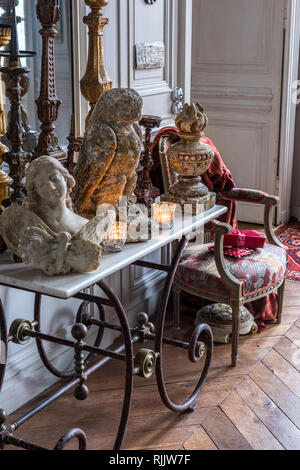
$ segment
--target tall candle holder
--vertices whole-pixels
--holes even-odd
[[[106,25],[109,24],[109,19],[103,16],[102,11],[101,13],[102,8],[108,5],[108,0],[84,0],[86,5],[92,9],[89,15],[84,17],[83,22],[88,26],[89,32],[89,46],[88,59],[86,71],[81,81],[81,89],[82,95],[86,98],[89,103],[91,108],[86,119],[86,125],[87,125],[97,101],[104,92],[112,89],[112,82],[108,75],[105,64],[104,55],[103,30]]]
[[[10,197],[3,202],[4,207],[8,206],[11,202],[15,202],[21,205],[25,202],[24,186],[25,168],[26,164],[31,158],[31,154],[24,151],[23,146],[26,133],[22,121],[22,106],[21,99],[22,91],[21,82],[23,77],[30,72],[30,69],[20,66],[20,58],[34,57],[35,53],[30,51],[19,51],[19,46],[17,30],[16,5],[15,0],[12,3],[11,42],[10,51],[1,51],[0,56],[4,57],[8,57],[8,65],[0,68],[0,72],[8,76],[10,86],[9,90],[10,110],[10,120],[7,131],[7,136],[11,146],[11,150],[3,155],[3,160],[9,165],[12,182],[11,186],[12,190]]]
[[[149,212],[151,211],[151,206],[156,198],[160,196],[160,191],[153,186],[150,176],[150,172],[153,166],[153,162],[151,152],[151,131],[156,128],[160,126],[162,119],[156,116],[143,116],[142,120],[140,121],[140,125],[145,128],[144,151],[142,155],[141,162],[143,169],[141,174],[135,191],[138,201],[138,203],[143,204],[148,208]]]
[[[55,63],[55,38],[57,34],[56,25],[60,18],[61,13],[60,0],[38,0],[36,8],[38,18],[42,25],[40,32],[43,42],[40,97],[36,100],[38,111],[38,117],[42,124],[38,143],[33,153],[35,159],[44,155],[51,156],[60,160],[66,160],[66,155],[59,145],[57,136],[55,133],[55,122],[57,121],[59,109],[61,102],[58,98],[56,92]]]
[[[112,89],[112,82],[107,72],[105,63],[104,52],[103,31],[105,26],[109,24],[109,19],[104,17],[102,13],[102,8],[108,5],[108,0],[84,0],[86,5],[92,9],[89,15],[83,18],[83,22],[88,26],[89,32],[88,59],[85,73],[80,82],[81,92],[82,96],[89,102],[90,110],[86,118],[86,127],[88,123],[97,101],[104,92]],[[68,151],[68,170],[74,168],[74,153],[79,152],[84,138],[75,136],[74,125],[72,121],[71,126],[70,134],[68,138],[69,142]]]

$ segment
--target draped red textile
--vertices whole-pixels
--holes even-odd
[[[212,141],[206,137],[202,137],[201,141],[211,147],[215,154],[214,160],[207,172],[203,174],[203,179],[210,191],[218,193],[224,191],[228,191],[236,187],[234,180],[230,171],[224,163],[220,154]],[[154,164],[150,175],[154,186],[160,189],[162,194],[164,191],[163,182],[160,162],[159,149],[159,142],[162,137],[169,137],[171,145],[179,140],[179,133],[177,127],[165,127],[159,131],[154,140],[151,148],[152,156]],[[248,304],[246,306],[254,316],[257,323],[260,329],[265,327],[265,321],[273,321],[277,318],[278,308],[277,295],[274,293],[263,298]],[[227,201],[217,197],[217,204],[228,207],[228,212],[219,218],[220,221],[230,224],[234,229],[238,229],[236,214],[236,203],[233,201]],[[197,298],[195,297],[194,301],[197,305]],[[191,300],[190,294],[188,299]]]

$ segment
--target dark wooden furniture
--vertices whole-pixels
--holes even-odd
[[[141,166],[143,167],[142,171],[139,176],[137,186],[135,192],[138,199],[138,203],[143,204],[147,207],[150,212],[151,206],[155,201],[156,198],[160,196],[160,191],[153,186],[150,176],[150,172],[153,166],[153,162],[151,152],[151,134],[152,130],[159,127],[161,123],[162,119],[157,116],[147,116],[145,115],[140,122],[140,125],[145,128],[144,149],[141,158]]]
[[[55,38],[57,34],[55,27],[60,18],[61,13],[60,0],[38,0],[36,8],[38,18],[42,25],[40,32],[43,42],[40,97],[36,100],[38,111],[38,116],[42,124],[38,143],[33,153],[34,159],[44,155],[49,155],[62,161],[66,159],[66,155],[59,145],[57,136],[55,133],[55,123],[57,119],[61,102],[58,98],[56,92],[55,63]]]

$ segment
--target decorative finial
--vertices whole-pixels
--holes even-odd
[[[204,108],[200,104],[196,103],[191,105],[185,104],[181,113],[177,116],[176,121],[176,125],[182,135],[183,136],[187,134],[194,136],[201,136],[208,123],[208,119],[204,111]]]

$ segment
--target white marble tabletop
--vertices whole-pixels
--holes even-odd
[[[125,246],[123,251],[119,253],[108,254],[104,254],[99,269],[89,274],[77,274],[61,275],[53,277],[48,277],[38,270],[33,269],[23,264],[19,264],[13,263],[11,253],[7,252],[0,256],[0,285],[21,289],[63,299],[67,299],[75,295],[84,289],[89,287],[124,268],[178,239],[200,228],[205,224],[227,212],[227,208],[222,206],[215,206],[214,208],[199,215],[195,216],[186,216],[182,221],[182,218],[176,218],[173,230],[154,230],[151,240],[143,243],[129,244]]]

